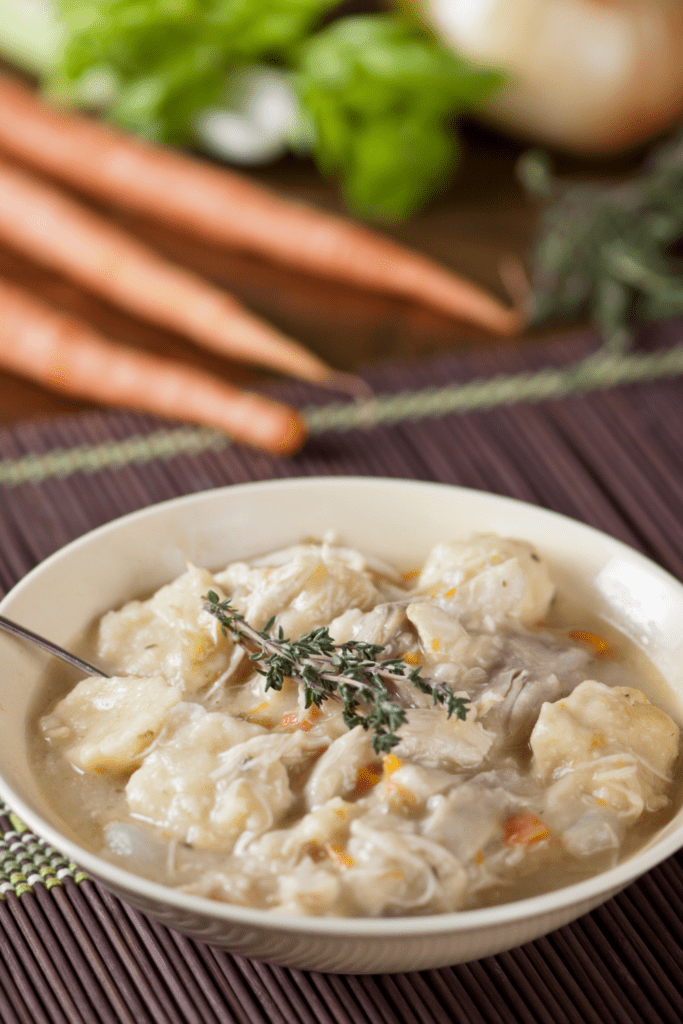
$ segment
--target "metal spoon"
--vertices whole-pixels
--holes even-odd
[[[56,657],[81,670],[87,675],[95,675],[110,678],[105,672],[26,628],[19,625],[0,614],[0,628],[13,635],[28,640]]]

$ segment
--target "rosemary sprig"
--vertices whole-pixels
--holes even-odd
[[[229,632],[248,650],[256,671],[266,677],[265,689],[281,690],[286,677],[303,685],[306,709],[315,704],[319,708],[329,698],[341,700],[343,707],[343,720],[349,729],[359,725],[372,732],[372,745],[375,753],[388,753],[400,740],[396,732],[406,720],[406,710],[392,698],[391,688],[407,678],[418,690],[432,696],[433,703],[444,705],[449,718],[453,715],[462,720],[466,717],[468,699],[456,695],[448,684],[422,678],[419,667],[410,670],[401,657],[377,661],[384,648],[380,645],[353,641],[338,645],[334,643],[326,627],[321,627],[294,641],[285,638],[281,626],[275,638],[268,633],[275,621],[274,615],[262,631],[255,630],[226,598],[223,602],[215,592],[208,591],[204,608],[217,618],[225,636]]]
[[[532,319],[538,323],[552,316],[587,315],[600,332],[605,350],[620,354],[630,347],[634,325],[683,312],[683,265],[670,253],[671,246],[683,237],[683,129],[671,141],[654,149],[640,171],[628,180],[616,184],[560,182],[552,174],[547,156],[539,151],[528,152],[520,161],[519,174],[528,191],[546,203],[541,219],[539,235],[531,259],[531,281],[533,293]]]

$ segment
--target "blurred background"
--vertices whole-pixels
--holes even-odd
[[[581,182],[622,183],[637,174],[651,145],[675,128],[683,109],[683,4],[676,0],[406,0],[398,6],[303,0],[0,0],[0,57],[4,70],[41,89],[51,102],[95,114],[149,139],[227,164],[289,198],[359,220],[429,256],[506,301],[520,296],[539,235],[541,202],[523,187],[518,170],[519,158],[533,146],[549,154],[556,175]],[[249,308],[343,371],[387,360],[416,360],[453,348],[534,342],[590,322],[590,307],[565,308],[528,328],[517,342],[503,341],[414,303],[297,273],[269,260],[212,245],[149,219],[92,201],[60,183],[60,187],[177,262],[231,291]],[[145,324],[0,243],[0,275],[86,321],[104,335],[249,384],[263,375],[200,350],[173,333]],[[49,390],[0,368],[0,420],[85,408],[89,404]]]

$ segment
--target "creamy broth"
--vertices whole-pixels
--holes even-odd
[[[556,593],[544,563],[528,544],[489,537],[437,546],[418,575],[406,578],[349,549],[310,542],[214,573],[194,568],[155,595],[108,614],[78,651],[116,677],[74,684],[73,670],[56,665],[44,682],[32,727],[32,755],[41,786],[64,821],[89,849],[129,870],[193,893],[279,912],[343,916],[435,913],[520,899],[588,877],[633,853],[671,817],[681,795],[675,703],[660,676],[635,643]],[[396,747],[385,755],[373,753],[369,733],[344,726],[337,703],[306,711],[298,687],[290,680],[281,691],[264,691],[263,680],[202,605],[209,588],[227,597],[258,630],[273,616],[291,638],[326,624],[337,643],[361,638],[469,698],[466,720],[457,721],[405,682],[398,695],[409,715]]]

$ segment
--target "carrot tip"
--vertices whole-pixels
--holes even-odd
[[[301,416],[294,410],[285,408],[282,415],[270,417],[259,438],[255,438],[253,443],[275,456],[283,457],[295,454],[303,445],[307,437],[307,428]]]
[[[525,268],[521,260],[513,254],[508,254],[499,261],[499,276],[508,295],[513,304],[513,308],[509,311],[509,334],[515,334],[521,331],[529,324],[532,314],[533,290]]]
[[[376,397],[370,385],[359,376],[341,371],[331,370],[327,377],[319,383],[326,387],[339,392],[350,397],[355,401],[359,414],[358,421],[360,425],[371,426],[377,421],[377,408]]]
[[[371,387],[361,378],[354,374],[330,369],[326,375],[317,383],[332,390],[338,391],[360,401],[370,401],[375,397]]]

